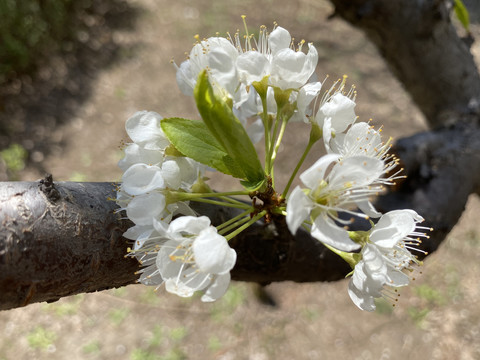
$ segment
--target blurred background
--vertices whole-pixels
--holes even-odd
[[[49,171],[57,181],[117,181],[122,174],[115,164],[122,157],[121,140],[128,140],[124,128],[125,120],[137,110],[153,110],[165,116],[197,117],[193,99],[183,96],[177,87],[171,58],[179,65],[190,50],[196,34],[205,37],[243,29],[240,15],[246,15],[250,31],[256,33],[262,23],[272,30],[274,21],[289,30],[295,39],[314,43],[319,53],[318,78],[333,81],[345,74],[358,91],[356,111],[361,120],[373,119],[374,126],[384,125],[384,136],[407,136],[426,129],[423,118],[402,88],[389,72],[376,50],[360,32],[337,18],[329,19],[334,9],[326,0],[207,1],[123,0],[0,0],[0,181],[35,181]],[[185,299],[138,285],[91,294],[81,294],[50,304],[42,303],[0,313],[0,359],[249,359],[480,359],[480,310],[477,305],[480,292],[478,281],[480,248],[480,226],[476,220],[480,207],[479,199],[472,197],[460,222],[439,250],[428,258],[411,286],[402,290],[399,305],[394,309],[388,302],[379,302],[377,313],[363,313],[354,306],[347,295],[347,282],[306,284],[280,283],[269,285],[265,289],[271,298],[266,301],[256,285],[234,282],[225,297],[213,304],[202,304],[198,297]],[[294,132],[289,132],[278,158],[279,169],[293,169],[309,131],[297,123]],[[230,186],[231,182],[216,176],[211,180],[217,189]],[[321,154],[318,149],[312,152],[305,167]],[[480,26],[472,24],[473,35],[480,38]],[[480,45],[474,42],[473,51],[479,60]]]

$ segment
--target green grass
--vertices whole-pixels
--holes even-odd
[[[149,351],[138,348],[136,349],[134,349],[130,355],[130,359],[133,360],[158,360],[161,358],[160,357],[153,353]]]
[[[211,312],[211,318],[215,321],[220,322],[227,316],[231,315],[235,310],[238,307],[244,303],[246,299],[246,289],[244,285],[235,284],[231,284],[228,290],[225,295],[212,305]]]
[[[17,180],[17,173],[25,168],[26,161],[28,157],[28,151],[19,144],[14,143],[4,150],[0,151],[0,159],[5,165],[11,180]]]
[[[169,335],[171,339],[175,341],[179,341],[186,337],[188,332],[186,328],[184,327],[179,327],[171,330]]]
[[[209,337],[208,342],[208,349],[213,352],[217,352],[218,351],[222,348],[222,344],[220,340],[217,336],[213,335]]]
[[[157,325],[155,325],[151,338],[149,340],[149,346],[152,347],[156,347],[160,346],[164,338],[163,334],[163,330],[161,326]]]
[[[65,299],[58,303],[46,304],[43,306],[43,310],[48,312],[53,313],[59,317],[63,317],[72,315],[76,314],[85,297],[85,294],[79,294],[67,299]]]
[[[27,334],[27,341],[30,347],[34,349],[46,350],[49,346],[53,344],[57,337],[57,334],[54,332],[46,329],[41,326],[37,326],[34,330]]]
[[[99,341],[98,340],[94,340],[86,344],[82,347],[82,351],[83,353],[88,355],[99,354],[101,349],[101,346]]]
[[[110,321],[116,326],[117,326],[121,325],[128,315],[129,313],[129,309],[123,308],[118,308],[120,309],[115,309],[111,310],[108,314]]]

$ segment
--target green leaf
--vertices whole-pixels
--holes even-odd
[[[469,32],[469,28],[470,22],[469,17],[469,13],[464,4],[462,0],[454,0],[454,7],[455,13],[457,17],[467,32]]]
[[[240,166],[229,155],[212,135],[209,130],[203,122],[181,118],[167,118],[161,120],[161,125],[162,129],[175,148],[183,154],[201,163],[216,169],[224,173],[241,179],[245,178],[245,174]]]
[[[204,70],[198,77],[197,84],[194,91],[194,95],[198,109],[206,126],[221,146],[226,152],[243,171],[245,175],[244,179],[248,180],[251,183],[259,183],[266,177],[256,151],[243,126],[233,113],[232,109],[225,101],[215,94],[208,78],[207,72]]]
[[[261,189],[267,182],[267,181],[264,177],[264,179],[258,182],[241,181],[240,183],[243,185],[246,190],[251,192],[256,191],[261,191]]]

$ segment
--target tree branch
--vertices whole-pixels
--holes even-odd
[[[480,78],[473,58],[466,43],[459,38],[455,29],[450,20],[451,1],[437,0],[331,0],[335,8],[335,14],[364,31],[367,36],[376,46],[394,75],[398,78],[419,108],[424,113],[431,129],[454,122],[457,115],[478,112],[480,95]]]
[[[9,182],[0,184],[0,221],[2,228],[0,235],[0,309],[7,309],[42,301],[55,301],[62,297],[84,292],[92,292],[134,283],[138,276],[134,274],[140,267],[135,259],[125,257],[130,242],[121,236],[126,229],[133,225],[129,220],[122,218],[114,201],[106,200],[115,196],[115,185],[108,183],[85,183],[61,182],[46,186],[38,182]],[[304,231],[299,231],[296,237],[292,236],[284,223],[266,226],[259,222],[238,236],[232,243],[238,254],[237,264],[232,272],[232,279],[266,284],[275,281],[291,280],[299,282],[339,280],[350,270],[347,264]],[[214,224],[218,224],[236,215],[236,209],[200,204],[195,209],[201,214],[209,216]]]
[[[435,250],[461,216],[469,194],[480,191],[480,149],[479,110],[480,78],[468,48],[458,37],[449,19],[447,2],[439,0],[331,0],[340,16],[362,29],[377,46],[394,73],[398,77],[435,130],[399,140],[395,150],[404,162],[409,177],[397,190],[380,198],[377,205],[383,211],[401,208],[416,209],[434,229],[431,239],[422,245],[429,252]],[[138,266],[136,260],[124,257],[128,243],[121,235],[132,224],[115,212],[116,204],[105,199],[114,196],[114,185],[106,183],[56,183],[54,187],[46,178],[40,190],[39,183],[0,183],[0,309],[7,309],[41,301],[55,301],[61,297],[82,292],[90,292],[135,283]],[[349,270],[349,266],[302,230],[293,238],[282,221],[266,226],[259,222],[231,242],[239,256],[231,277],[237,280],[253,281],[265,284],[274,281],[331,281],[341,279]],[[235,215],[235,210],[202,205],[196,207],[199,213],[210,217],[215,225]]]

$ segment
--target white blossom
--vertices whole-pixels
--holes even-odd
[[[306,188],[296,187],[290,195],[287,204],[287,213],[286,220],[291,233],[295,233],[300,225],[307,219],[313,222],[311,230],[312,236],[325,243],[339,250],[346,251],[352,251],[358,249],[360,245],[352,241],[344,228],[336,225],[335,221],[345,223],[338,216],[338,212],[349,212],[357,216],[368,217],[360,213],[352,212],[349,208],[353,205],[361,204],[365,202],[369,203],[368,199],[372,192],[380,190],[374,184],[383,172],[383,162],[375,158],[360,156],[343,159],[337,154],[327,154],[299,176]]]
[[[397,300],[396,291],[389,291],[390,287],[396,288],[408,285],[410,277],[401,270],[407,269],[411,271],[412,264],[419,263],[417,259],[409,250],[423,251],[416,248],[421,242],[420,237],[429,237],[424,233],[415,230],[427,228],[416,225],[424,220],[414,210],[396,210],[384,214],[370,231],[365,244],[361,252],[362,258],[356,265],[350,282],[348,291],[352,300],[361,310],[375,311],[374,298],[384,297],[393,301]]]
[[[216,229],[210,225],[210,221],[206,216],[199,217],[185,216],[176,219],[171,222],[166,233],[169,239],[161,246],[156,259],[156,265],[163,280],[167,291],[183,297],[191,297],[195,291],[202,290],[206,292],[202,297],[202,301],[214,301],[223,295],[227,289],[230,281],[230,271],[236,262],[236,252],[229,247],[226,239],[217,233]]]

